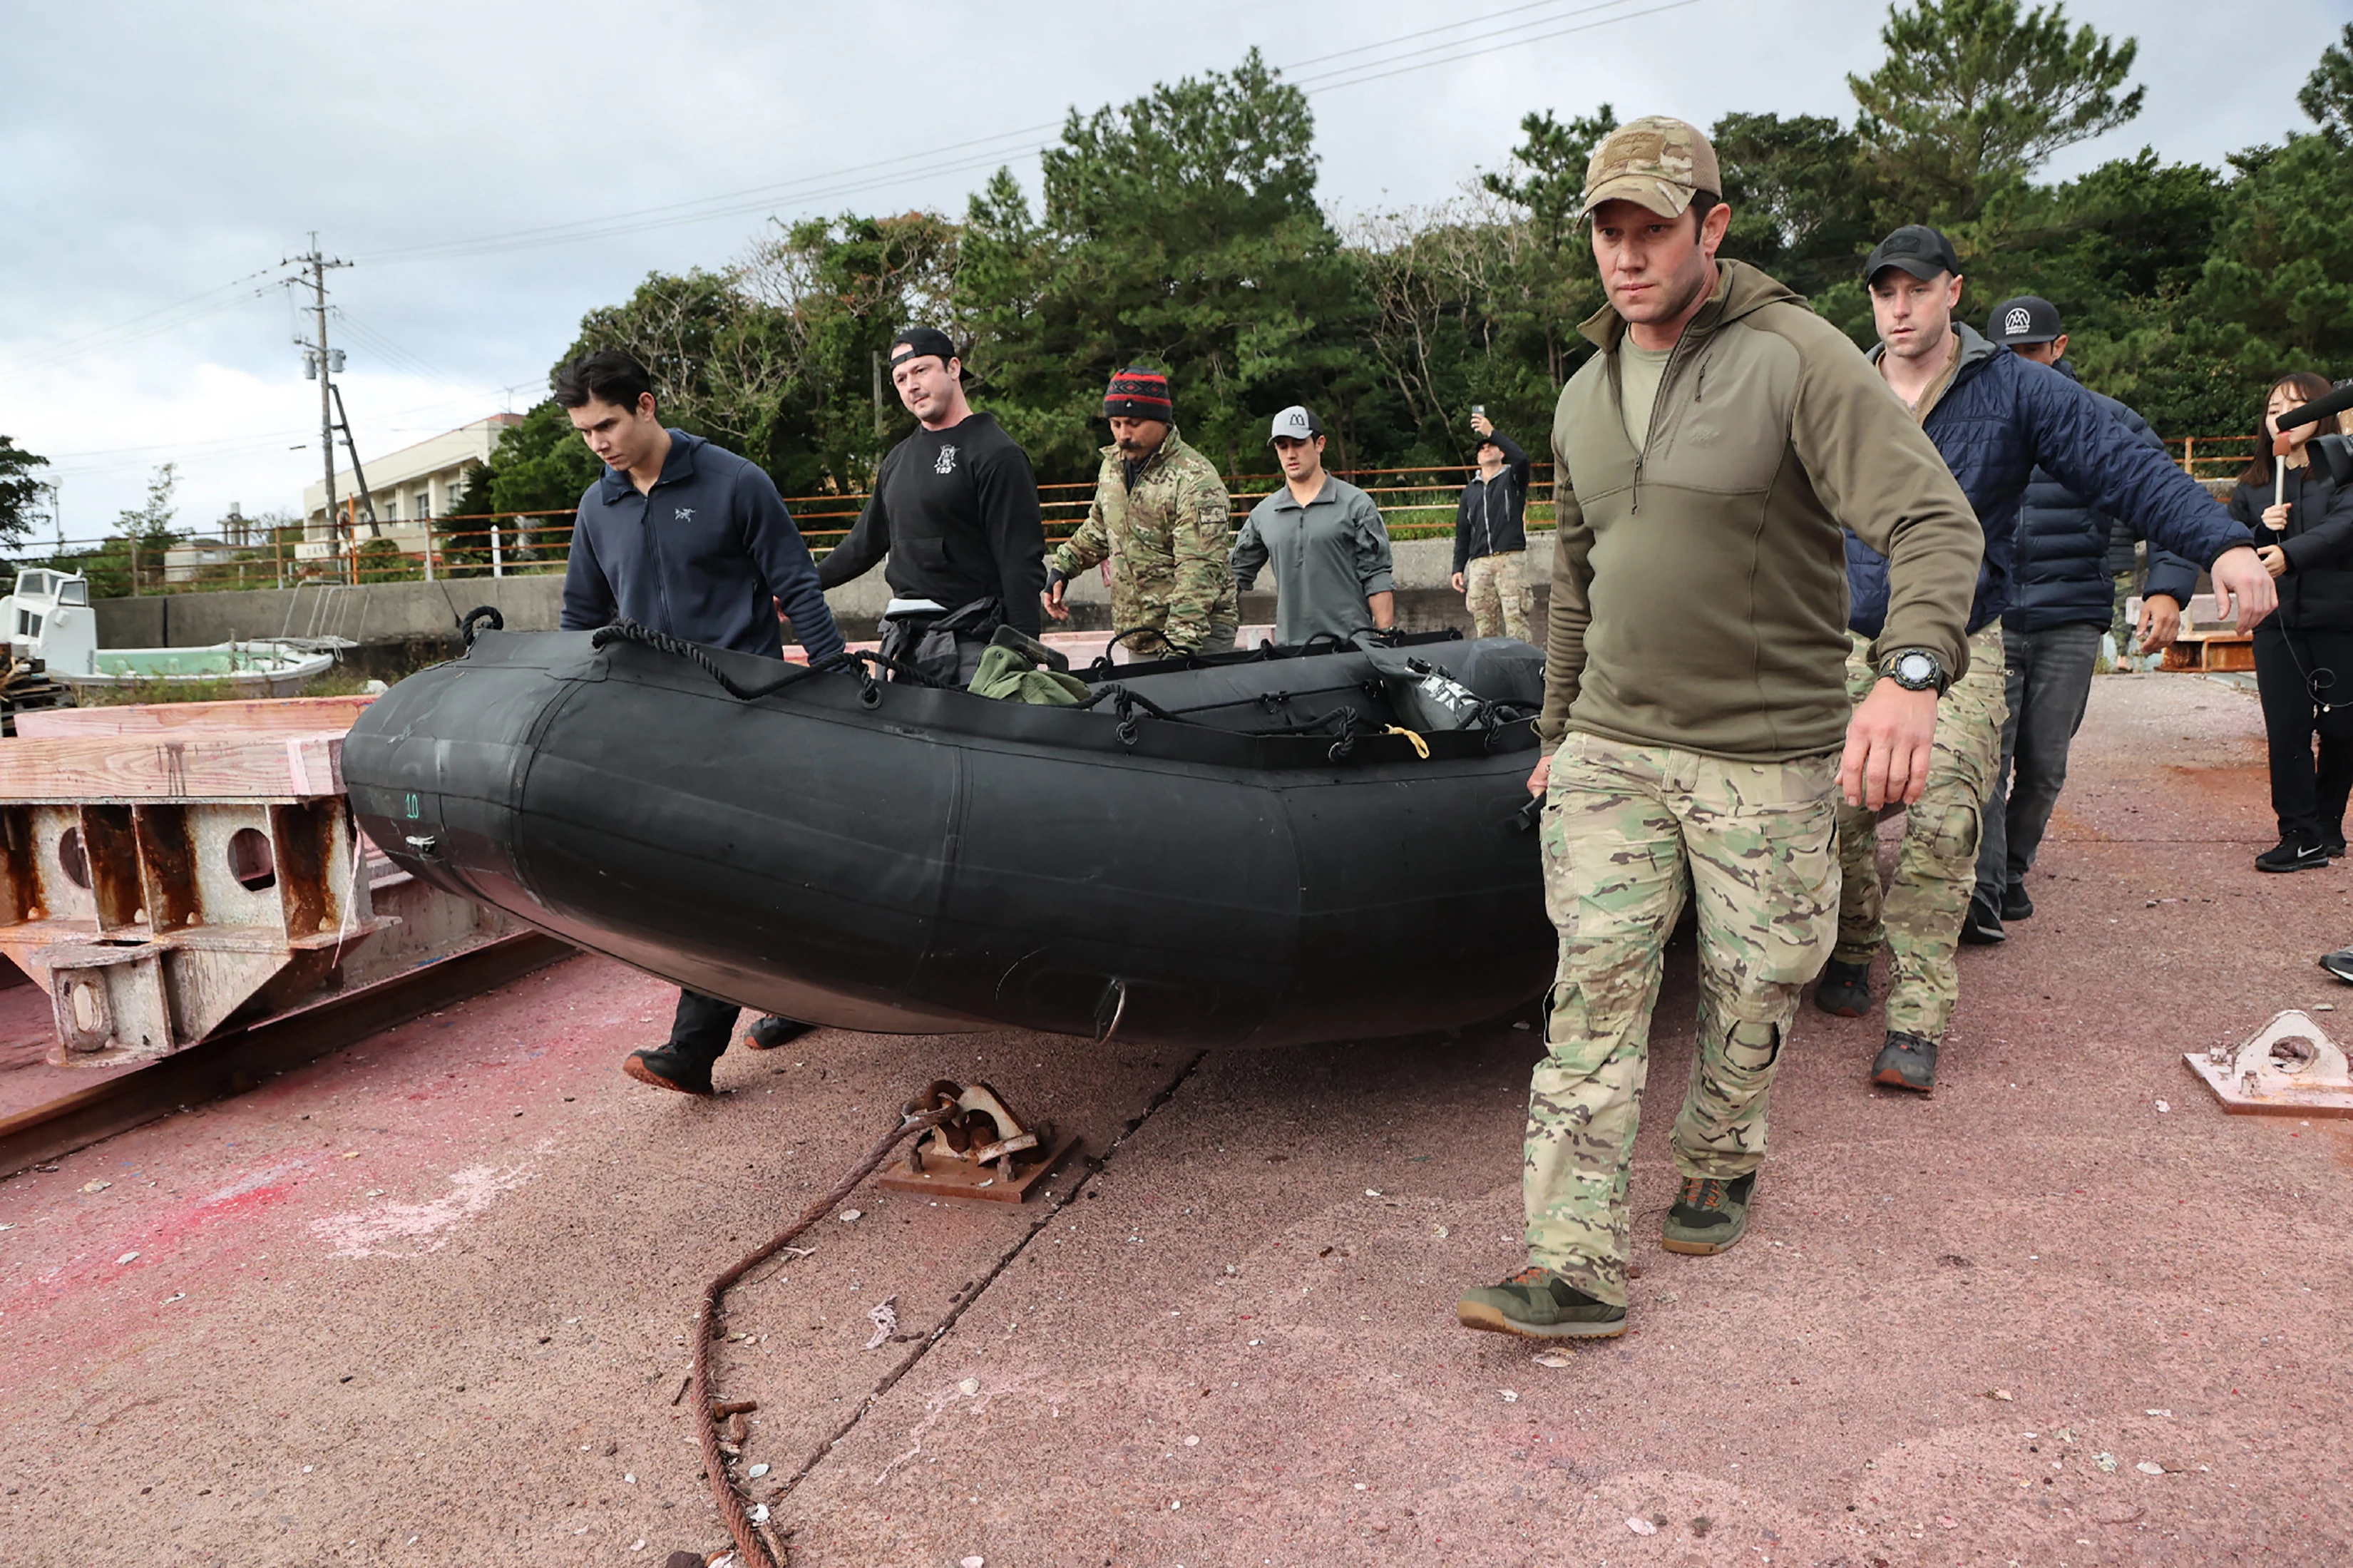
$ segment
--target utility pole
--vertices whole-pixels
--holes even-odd
[[[289,258],[289,264],[300,264],[308,274],[308,284],[313,295],[312,306],[314,339],[311,341],[295,340],[305,351],[305,371],[320,382],[322,450],[324,473],[324,507],[331,545],[342,529],[338,520],[334,465],[334,419],[332,373],[341,367],[342,354],[329,351],[324,271],[353,265],[345,260],[326,258],[319,248],[316,231],[311,232],[311,249],[302,256]]]

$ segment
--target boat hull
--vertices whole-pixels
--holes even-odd
[[[1082,713],[820,673],[760,701],[737,701],[688,660],[628,644],[592,650],[587,634],[486,635],[467,658],[405,679],[364,713],[346,742],[343,768],[354,811],[372,839],[417,875],[688,987],[809,1022],[891,1033],[1003,1027],[1184,1046],[1272,1047],[1444,1028],[1492,1016],[1541,991],[1555,956],[1522,784],[1535,755],[1525,721],[1489,736],[1437,735],[1426,761],[1401,737],[1362,740],[1335,759],[1331,736],[1261,736],[1103,710]],[[1187,678],[1122,675],[1131,690],[1167,697]],[[719,654],[739,681],[762,679],[776,664]],[[1261,679],[1303,686],[1305,667],[1362,658],[1333,654]]]

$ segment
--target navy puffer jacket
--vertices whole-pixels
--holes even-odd
[[[1962,358],[1951,381],[1923,425],[1973,505],[1985,536],[1985,556],[1968,628],[1974,633],[2010,607],[2020,504],[2034,468],[2042,466],[2095,510],[2135,522],[2153,542],[2206,566],[2228,549],[2250,544],[2249,536],[2196,481],[2109,416],[2089,391],[2053,370],[1997,347],[1966,324],[1955,321]],[[1888,596],[1886,560],[1850,533],[1846,540],[1852,631],[1875,638],[1883,621]]]
[[[2014,556],[2011,604],[2001,618],[2007,629],[2029,634],[2067,625],[2091,623],[2106,626],[2112,618],[2114,573],[2132,569],[2131,542],[2138,531],[2092,509],[2049,471],[2038,466],[2031,476],[2020,510]],[[2144,596],[2167,595],[2186,610],[2196,587],[2199,567],[2171,552],[2152,545]],[[2134,409],[2094,391],[2094,400],[2139,443],[2163,452],[2163,443]],[[2122,567],[2115,563],[2112,529],[2122,531],[2126,542]],[[2064,359],[2054,368],[2073,381],[2076,375]]]

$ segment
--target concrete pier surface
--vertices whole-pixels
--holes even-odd
[[[365,1041],[239,1098],[194,1109],[0,1184],[0,1557],[16,1565],[647,1563],[724,1547],[679,1394],[700,1285],[820,1194],[931,1079],[987,1079],[1018,1110],[1084,1134],[1089,1152],[1029,1205],[951,1207],[869,1185],[816,1232],[813,1256],[764,1267],[733,1293],[716,1365],[723,1397],[757,1400],[743,1459],[799,1565],[1534,1564],[2322,1564],[2353,1560],[2345,1438],[2353,1333],[2353,1122],[2223,1116],[2180,1054],[2249,1036],[2282,1007],[2353,1004],[2313,958],[2353,939],[2353,867],[2265,878],[2250,862],[2273,838],[2253,696],[2194,676],[2098,679],[2067,794],[2007,946],[1963,950],[1964,995],[1933,1100],[1864,1086],[1881,1024],[1807,1012],[1789,1046],[1749,1236],[1722,1258],[1671,1257],[1656,1242],[1673,1182],[1663,1137],[1692,1055],[1693,952],[1672,953],[1637,1166],[1632,1331],[1540,1364],[1532,1345],[1454,1326],[1455,1293],[1518,1266],[1520,1128],[1537,1034],[1507,1018],[1448,1037],[1198,1058],[1016,1034],[905,1039],[820,1031],[770,1055],[730,1052],[715,1102],[665,1095],[624,1079],[619,1057],[663,1034],[674,993],[613,963],[582,957]],[[907,1339],[864,1350],[886,1300]]]

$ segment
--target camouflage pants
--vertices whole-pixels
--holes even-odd
[[[1524,583],[1524,552],[1489,554],[1469,562],[1464,574],[1467,607],[1473,621],[1473,636],[1480,637],[1507,637],[1525,641],[1529,637],[1527,591]]]
[[[1175,656],[1161,632],[1166,615],[1152,621],[1110,650],[1114,664],[1152,661]],[[1212,622],[1196,652],[1206,655],[1233,651],[1240,630],[1237,622],[1220,619]]]
[[[1892,963],[1884,1026],[1940,1042],[1957,999],[1957,950],[1960,926],[1974,888],[1983,810],[1999,764],[2001,726],[2007,710],[2005,658],[1999,624],[1978,632],[1970,644],[1970,669],[1939,699],[1928,779],[1919,800],[1910,806],[1893,880],[1883,895],[1877,863],[1877,815],[1862,808],[1840,806],[1839,840],[1841,882],[1837,946],[1833,956],[1843,963],[1868,963],[1883,940]],[[1868,640],[1856,637],[1848,666],[1850,694],[1860,703],[1878,679]]]
[[[1547,909],[1560,941],[1546,1034],[1547,1054],[1534,1070],[1524,1157],[1528,1257],[1602,1301],[1624,1303],[1630,1241],[1629,1176],[1665,945],[1682,910],[1687,865],[1699,915],[1698,1049],[1671,1142],[1683,1174],[1733,1179],[1756,1169],[1766,1154],[1767,1094],[1804,985],[1820,970],[1834,924],[1835,756],[1754,765],[1571,733],[1553,760],[1541,837]]]
[[[2132,645],[2137,622],[2127,614],[2126,600],[2139,592],[2137,570],[2115,574],[2112,577],[2112,618],[2110,630],[2119,661],[2135,651]]]

